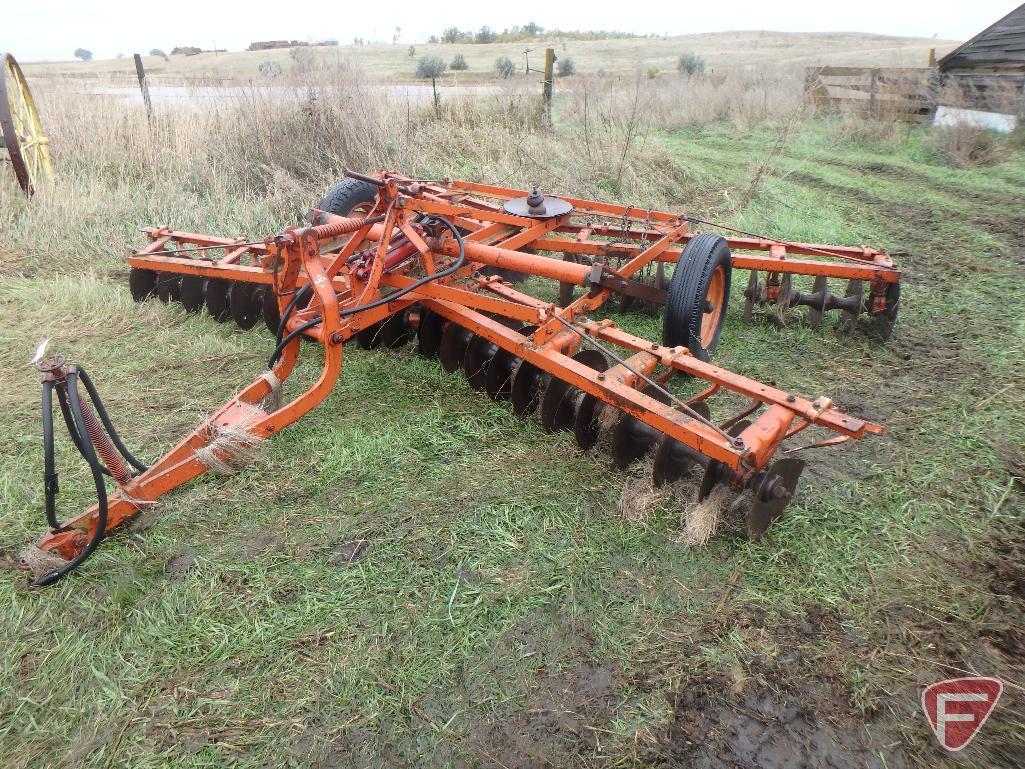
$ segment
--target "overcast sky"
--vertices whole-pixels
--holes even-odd
[[[959,40],[969,38],[1017,6],[1020,0],[974,0],[970,2],[911,2],[907,0],[790,0],[720,0],[716,2],[655,2],[636,0],[628,3],[590,0],[550,0],[539,2],[430,2],[423,0],[392,0],[378,3],[349,0],[322,3],[252,2],[240,3],[211,0],[176,0],[169,2],[127,0],[0,0],[0,51],[10,51],[21,61],[70,59],[75,48],[88,48],[99,58],[185,45],[243,50],[253,40],[282,39],[315,40],[333,38],[347,44],[355,37],[390,42],[395,26],[401,26],[400,42],[417,43],[451,25],[474,30],[485,24],[497,30],[533,20],[544,27],[567,29],[613,29],[639,33],[678,34],[740,30],[809,31],[850,31]]]

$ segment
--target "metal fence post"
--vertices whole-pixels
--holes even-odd
[[[152,104],[141,56],[139,53],[135,53],[134,56],[135,67],[142,95],[146,108],[148,116],[152,118]]]

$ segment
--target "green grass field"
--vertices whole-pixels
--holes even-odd
[[[49,590],[28,589],[13,560],[43,532],[38,377],[24,362],[42,337],[90,370],[129,444],[151,460],[263,369],[271,338],[153,301],[135,305],[127,294],[125,258],[148,223],[259,236],[291,223],[348,157],[313,182],[248,159],[273,185],[227,174],[204,146],[161,173],[163,141],[135,167],[134,133],[115,127],[127,157],[100,152],[89,133],[73,148],[72,118],[60,122],[57,186],[27,203],[4,172],[0,190],[0,382],[6,397],[0,456],[0,580],[0,749],[4,767],[697,766],[1017,766],[1023,755],[1025,534],[1022,530],[1025,429],[1025,152],[1008,144],[999,163],[969,170],[951,168],[919,127],[857,127],[842,119],[810,118],[785,133],[768,121],[743,130],[723,121],[688,129],[650,131],[618,197],[634,204],[661,204],[792,239],[887,247],[905,272],[901,316],[891,341],[807,326],[796,312],[786,327],[742,323],[739,272],[717,363],[810,395],[826,394],[847,411],[886,424],[886,436],[835,450],[812,450],[796,501],[761,543],[724,532],[702,549],[680,543],[680,504],[664,501],[640,521],[624,520],[617,503],[629,479],[600,454],[582,455],[569,434],[550,435],[408,349],[390,352],[347,349],[343,376],[326,403],[270,442],[261,458],[235,477],[205,477],[162,499],[139,529],[109,539],[81,570]],[[558,165],[580,142],[577,125],[564,119],[551,139],[526,134],[500,149],[472,127],[409,172],[454,173],[527,184],[544,164],[554,193],[613,195],[599,175]],[[967,672],[1002,677],[1005,697],[975,743],[954,758],[941,754],[918,711],[919,686]],[[66,441],[61,447],[63,512],[76,514],[87,501],[86,477]],[[660,319],[626,314],[623,326],[658,337]],[[320,360],[311,346],[299,373],[314,376]]]

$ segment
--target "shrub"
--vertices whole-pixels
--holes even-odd
[[[656,78],[660,71],[659,67],[653,65],[647,66],[646,75],[647,79],[652,79]]]
[[[453,58],[449,66],[450,69],[454,71],[465,71],[469,69],[468,65],[463,54],[456,54]]]
[[[515,66],[511,59],[505,55],[496,59],[495,66],[495,71],[497,76],[502,79],[509,79],[515,72]]]
[[[415,58],[416,54],[416,51],[415,46],[411,45],[408,48],[408,54],[409,58]]]
[[[92,52],[87,49],[79,48],[74,51],[74,56],[79,59],[83,61],[90,61],[93,57]]]
[[[416,70],[416,77],[423,79],[435,79],[443,74],[447,67],[445,63],[440,57],[432,56],[424,56],[419,59]]]
[[[562,77],[571,76],[576,74],[575,65],[571,58],[558,59],[556,70],[557,76]]]
[[[597,77],[602,78],[606,77],[606,72],[604,68],[599,68],[596,73]]]
[[[270,78],[279,77],[282,73],[282,67],[276,62],[268,60],[260,63],[257,68],[260,75]]]
[[[307,72],[314,68],[315,62],[315,54],[309,47],[304,46],[300,47],[293,47],[289,49],[289,56],[293,63],[294,69],[299,72]]]
[[[150,56],[157,57],[164,59],[165,61],[168,60],[168,56],[164,51],[160,49],[154,48],[149,53]]]
[[[951,126],[939,126],[933,129],[930,139],[930,144],[934,150],[953,166],[964,169],[976,166],[993,165],[1001,160],[1005,146],[1003,139],[993,131],[966,122],[959,122]]]
[[[703,58],[696,54],[688,52],[680,55],[678,59],[677,68],[680,73],[690,76],[702,74],[705,68],[705,62]]]

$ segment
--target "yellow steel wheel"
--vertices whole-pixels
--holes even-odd
[[[21,69],[12,55],[8,53],[3,55],[2,64],[4,70],[0,74],[0,129],[6,149],[20,185],[28,196],[45,181],[52,177],[53,173],[47,138],[44,132],[30,91]]]

